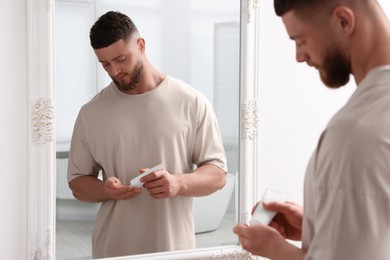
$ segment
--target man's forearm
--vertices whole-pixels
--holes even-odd
[[[270,251],[270,255],[272,260],[303,260],[305,256],[305,251],[302,250],[286,241],[287,240],[283,240],[273,244],[272,248]]]
[[[80,176],[69,182],[69,186],[72,191],[75,198],[81,201],[88,202],[94,202],[96,203],[105,201],[110,199],[104,189],[104,182],[100,180],[93,176]]]
[[[214,165],[210,164],[206,164],[196,169],[193,173],[187,174],[183,174],[179,175],[180,189],[179,194],[186,196],[205,196],[210,194],[218,190],[223,188],[226,182],[226,175],[225,171],[218,167]]]

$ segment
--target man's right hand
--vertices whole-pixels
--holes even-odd
[[[139,188],[135,188],[131,186],[123,185],[119,179],[115,177],[108,177],[104,182],[104,189],[110,199],[115,200],[126,200],[131,199],[139,195],[141,191],[141,189]]]
[[[102,181],[95,176],[81,176],[76,178],[69,182],[69,186],[73,192],[73,195],[79,200],[87,202],[103,202],[109,200],[127,200],[138,196],[141,192],[141,188],[136,188],[129,186],[123,185],[119,179],[115,177],[110,177]]]
[[[286,202],[282,203],[276,202],[272,202],[268,203],[263,203],[263,207],[268,210],[274,211],[278,212],[272,221],[271,220],[270,226],[274,228],[287,239],[296,240],[301,240],[302,234],[303,210],[302,206],[292,202]]]

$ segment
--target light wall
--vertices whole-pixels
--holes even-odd
[[[0,103],[0,115],[1,125],[0,129],[1,141],[0,145],[1,149],[1,166],[2,172],[0,194],[1,211],[0,218],[1,227],[0,242],[0,259],[27,259],[27,208],[28,182],[27,178],[28,160],[27,131],[28,123],[27,100],[27,39],[26,28],[27,24],[26,13],[26,0],[18,0],[8,1],[2,0],[0,10],[0,31],[1,35],[0,48],[0,56],[2,61],[0,64],[0,84],[1,88]]]
[[[303,202],[303,178],[309,158],[314,150],[318,139],[322,131],[331,117],[346,101],[354,89],[354,83],[337,90],[330,90],[321,83],[318,73],[314,68],[309,67],[304,63],[297,63],[295,57],[295,43],[289,39],[282,22],[281,18],[276,16],[273,7],[273,1],[262,1],[261,7],[260,36],[261,55],[260,60],[260,73],[259,77],[260,83],[259,118],[260,154],[259,158],[261,182],[262,187],[285,192],[289,194],[291,201]]]
[[[260,40],[260,71],[259,78],[260,82],[259,136],[260,155],[258,159],[260,167],[260,185],[264,188],[269,188],[288,193],[291,200],[302,203],[303,199],[303,184],[307,163],[316,146],[320,135],[330,119],[346,102],[356,88],[356,85],[352,76],[348,85],[340,89],[332,90],[326,87],[321,83],[318,72],[304,63],[297,63],[295,56],[295,43],[289,39],[281,19],[274,14],[273,1],[261,1]],[[390,14],[390,2],[385,0],[379,0],[388,15]]]

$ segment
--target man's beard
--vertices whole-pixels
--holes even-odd
[[[329,51],[327,57],[326,57],[322,67],[322,71],[320,71],[320,76],[323,83],[330,88],[338,88],[345,85],[349,82],[351,72],[351,68],[349,60],[338,50],[332,50],[334,51]]]
[[[140,80],[143,69],[143,64],[141,60],[139,60],[136,64],[136,66],[132,72],[130,76],[130,81],[128,82],[120,82],[113,78],[112,79],[118,88],[120,90],[124,92],[130,91],[136,88]]]

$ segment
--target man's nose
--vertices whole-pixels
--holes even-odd
[[[307,55],[303,52],[297,50],[296,53],[296,61],[300,63],[305,62],[307,59]]]
[[[111,63],[109,74],[114,77],[118,75],[120,71],[120,67],[118,65],[112,64]]]

